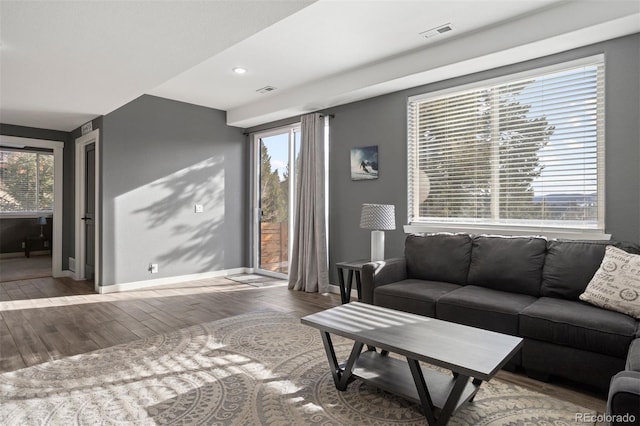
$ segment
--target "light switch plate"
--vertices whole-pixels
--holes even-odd
[[[195,204],[195,213],[200,213],[204,212],[204,208],[203,204]]]

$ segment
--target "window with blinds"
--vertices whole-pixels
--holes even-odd
[[[0,150],[0,214],[51,213],[53,209],[54,187],[54,157],[52,153],[44,152],[35,152],[4,150]]]
[[[602,56],[552,68],[450,91],[411,97],[408,102],[408,183],[410,223],[448,223],[547,228],[604,230],[604,65]]]

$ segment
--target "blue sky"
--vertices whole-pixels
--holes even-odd
[[[288,159],[288,139],[289,135],[288,132],[283,134],[262,138],[262,142],[265,144],[268,153],[271,158],[271,166],[272,170],[277,170],[281,181],[283,180],[283,175],[286,170]]]

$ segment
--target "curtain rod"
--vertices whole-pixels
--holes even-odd
[[[285,124],[286,125],[279,125],[262,129],[257,130],[253,132],[243,132],[243,135],[249,135],[253,133],[262,132],[271,130],[279,128],[289,126]],[[335,114],[320,114],[320,117],[324,117],[335,118]]]

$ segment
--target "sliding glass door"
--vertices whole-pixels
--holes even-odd
[[[253,234],[254,260],[254,267],[258,272],[283,276],[288,274],[294,211],[296,180],[299,175],[300,125],[295,125],[255,134],[253,138],[254,176],[254,230]]]

